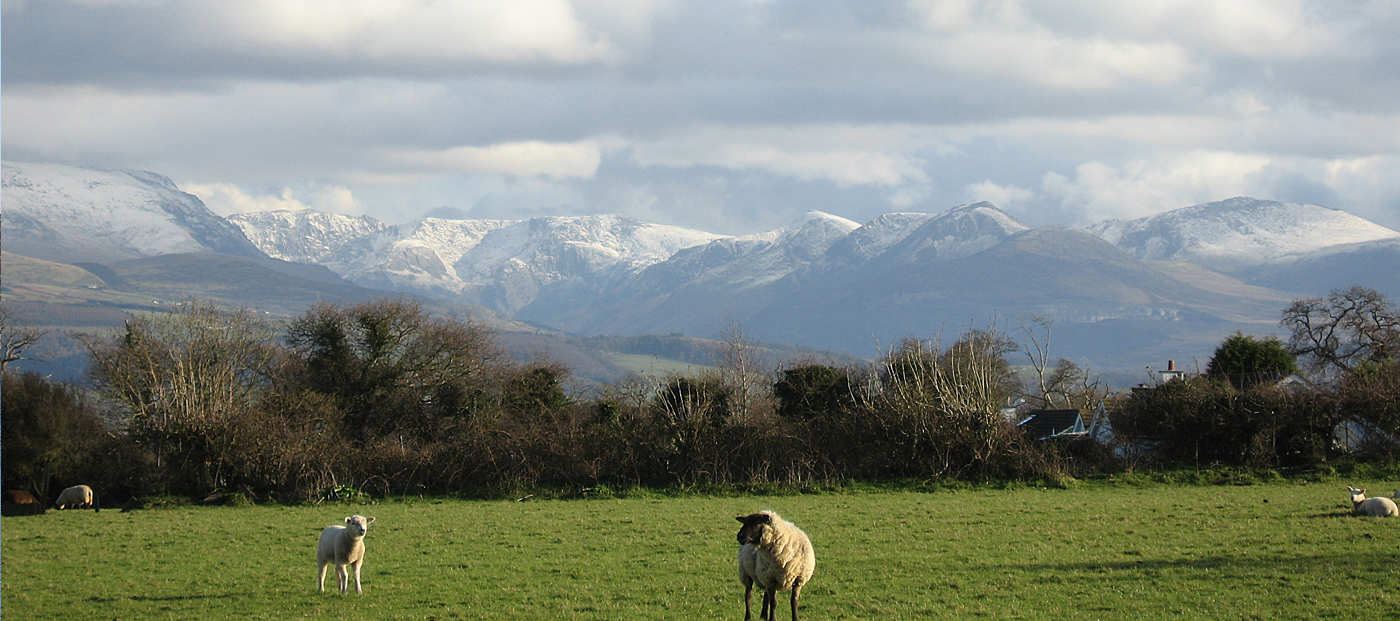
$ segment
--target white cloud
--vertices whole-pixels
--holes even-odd
[[[808,181],[825,179],[841,187],[868,185],[887,187],[928,180],[917,152],[939,148],[940,144],[911,127],[894,125],[872,126],[831,125],[791,127],[768,126],[746,127],[709,125],[692,127],[663,138],[635,143],[633,149],[635,160],[643,166],[665,166],[669,167],[714,166],[737,170],[758,170]]]
[[[182,191],[195,195],[213,212],[225,216],[233,214],[265,211],[314,209],[320,211],[356,215],[363,214],[363,209],[348,187],[335,185],[319,187],[307,192],[306,202],[295,197],[292,188],[284,188],[278,195],[250,195],[235,185],[226,183],[199,184],[195,183],[184,183],[179,185]]]
[[[910,4],[925,35],[909,41],[909,52],[944,71],[967,77],[1001,76],[1059,89],[1082,90],[1103,90],[1135,84],[1164,85],[1178,84],[1188,76],[1203,71],[1204,67],[1192,58],[1188,48],[1160,36],[1138,40],[1115,33],[1114,38],[1101,34],[1112,30],[1076,34],[1055,30],[1026,12],[1019,1],[916,0]]]
[[[1327,3],[1298,0],[1102,0],[1091,2],[1066,3],[1054,0],[1028,0],[1026,10],[1057,30],[1066,33],[1111,32],[1129,40],[1170,40],[1204,53],[1223,54],[1255,59],[1294,58],[1321,53],[1345,52],[1355,5],[1334,13]]]
[[[570,143],[555,143],[539,141],[522,141],[497,144],[484,147],[466,146],[434,151],[401,151],[388,154],[386,159],[394,165],[424,172],[499,175],[510,175],[522,177],[545,176],[556,178],[592,178],[601,162],[601,144],[595,140]]]
[[[1385,225],[1400,230],[1400,218],[1395,217],[1396,208],[1400,206],[1400,155],[1390,155],[1350,158],[1328,161],[1322,164],[1319,177],[1328,187],[1339,195],[1347,198],[1348,205],[1336,205],[1363,217],[1386,220]]]
[[[1042,191],[1081,214],[1083,221],[1090,222],[1108,218],[1135,218],[1185,206],[1237,196],[1245,196],[1258,189],[1251,183],[1251,175],[1262,171],[1271,161],[1266,156],[1218,151],[1195,151],[1150,159],[1135,159],[1119,164],[1109,164],[1097,160],[1076,166],[1074,179],[1057,173],[1047,173],[1043,178]]]
[[[452,63],[473,60],[507,63],[541,61],[568,64],[603,61],[615,58],[619,50],[584,24],[568,0],[513,0],[507,3],[488,0],[443,0],[432,2],[408,2],[400,0],[250,0],[218,3],[195,2],[183,7],[199,27],[191,35],[208,38],[213,45],[242,49],[253,54],[309,54],[334,58],[441,62]]]
[[[999,207],[1005,208],[1029,201],[1036,197],[1035,192],[1013,185],[1001,186],[989,180],[985,180],[979,183],[966,186],[963,191],[970,202],[988,201]]]

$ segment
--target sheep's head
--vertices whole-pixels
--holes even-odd
[[[737,534],[737,540],[740,545],[747,544],[757,545],[762,537],[765,528],[772,525],[773,514],[767,511],[736,518],[743,525]]]
[[[369,524],[374,522],[375,517],[366,517],[358,515],[355,515],[345,518],[346,527],[352,536],[357,537],[363,537],[367,532]]]
[[[1365,490],[1348,487],[1347,489],[1351,496],[1354,502],[1364,499]]]

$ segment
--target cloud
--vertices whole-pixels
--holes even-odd
[[[886,209],[937,211],[968,200],[990,199],[1036,225],[1132,216],[1240,194],[1326,201],[1400,227],[1400,139],[1393,129],[1400,118],[1400,10],[1393,0],[1082,0],[519,0],[257,0],[211,3],[194,0],[4,0],[3,149],[7,158],[146,169],[208,186],[229,211],[320,200],[398,223],[443,206],[491,214],[626,211],[650,219],[727,232],[751,232],[814,208],[863,221]],[[344,188],[350,199],[314,198],[331,186]]]
[[[396,165],[425,172],[496,175],[510,175],[522,177],[546,176],[558,179],[569,177],[589,178],[595,175],[601,160],[601,145],[596,141],[587,141],[572,143],[551,143],[540,141],[527,141],[496,144],[485,147],[464,146],[434,151],[411,151],[390,153],[386,158]]]
[[[1056,31],[1037,21],[1017,2],[976,2],[969,0],[916,0],[910,4],[926,35],[910,40],[909,49],[928,63],[954,74],[979,77],[1002,76],[1059,89],[1098,90],[1117,88],[1134,83],[1162,86],[1176,84],[1193,74],[1199,73],[1205,68],[1192,59],[1188,49],[1173,41],[1156,38],[1137,40],[1120,36],[1112,38],[1098,32],[1078,35]]]
[[[713,166],[736,170],[757,170],[808,181],[823,180],[844,188],[857,185],[892,186],[928,180],[918,153],[923,150],[940,148],[938,142],[922,136],[913,128],[897,126],[859,126],[837,125],[792,127],[776,126],[747,127],[709,125],[691,127],[663,138],[636,142],[633,146],[634,157],[639,165],[675,167]]]
[[[1036,198],[1035,192],[1011,185],[1004,186],[996,184],[989,180],[985,180],[979,183],[969,185],[964,188],[964,193],[968,198],[970,202],[986,201],[1003,208],[1012,207]]]
[[[1185,206],[1250,194],[1254,188],[1250,182],[1251,176],[1264,170],[1271,160],[1265,156],[1217,151],[1195,151],[1149,159],[1133,159],[1117,165],[1097,161],[1087,162],[1076,167],[1074,179],[1054,172],[1044,175],[1042,191],[1082,214],[1086,222],[1109,218],[1135,218]]]
[[[429,61],[453,63],[467,58],[502,63],[541,61],[572,64],[613,59],[619,51],[580,21],[571,3],[565,0],[513,0],[507,3],[488,0],[450,0],[438,2],[406,2],[399,0],[247,0],[239,2],[185,5],[185,10],[195,9],[205,30],[200,34],[215,35],[214,45],[254,54],[329,56],[335,58],[389,60],[400,64]]]
[[[1236,0],[1228,2],[1213,0],[1103,0],[1070,4],[1051,0],[1033,0],[1022,3],[1039,22],[1064,33],[1116,32],[1118,36],[1135,40],[1171,40],[1199,52],[1257,59],[1295,58],[1319,54],[1344,53],[1355,40],[1351,35],[1360,22],[1356,19],[1358,6],[1330,7],[1325,3],[1296,0]]]
[[[292,188],[283,188],[278,194],[250,195],[234,184],[220,183],[203,184],[193,183],[181,183],[181,190],[196,196],[212,211],[225,216],[240,213],[285,210],[294,211],[307,209],[351,215],[363,214],[363,210],[348,187],[341,186],[324,186],[310,190],[305,202],[295,197]]]

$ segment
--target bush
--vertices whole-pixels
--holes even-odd
[[[55,490],[79,483],[92,483],[81,478],[86,472],[85,466],[102,450],[108,437],[107,429],[92,407],[87,404],[73,387],[50,381],[32,372],[16,373],[5,371],[0,378],[0,432],[3,438],[3,482],[5,489],[28,490],[37,496],[43,488],[46,466],[51,477],[48,489]],[[54,499],[39,499],[45,503]]]

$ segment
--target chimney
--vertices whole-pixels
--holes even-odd
[[[1170,371],[1175,371],[1175,361],[1173,360],[1169,360],[1168,362],[1168,366],[1167,370]]]

